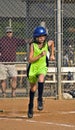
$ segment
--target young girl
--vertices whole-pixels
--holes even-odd
[[[29,58],[29,65],[27,71],[27,75],[29,80],[30,86],[29,100],[28,109],[28,117],[31,118],[33,117],[33,113],[34,99],[34,95],[37,88],[36,82],[37,83],[38,81],[38,94],[37,105],[38,103],[37,108],[37,109],[41,111],[42,109],[43,111],[43,97],[42,99],[44,84],[44,80],[47,73],[47,67],[46,58],[49,46],[50,48],[51,46],[51,54],[50,59],[53,60],[55,59],[54,54],[54,42],[52,41],[48,41],[47,43],[46,39],[47,35],[45,28],[44,28],[40,26],[39,26],[37,27],[36,27],[33,33],[33,35],[34,43],[33,41],[30,45]]]

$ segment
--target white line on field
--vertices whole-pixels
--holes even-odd
[[[2,118],[0,118],[0,120],[10,120],[10,118],[6,117]],[[21,119],[11,118],[11,120],[22,121],[24,119]]]
[[[60,113],[65,114],[75,114],[75,111],[70,111],[66,112],[64,111]]]
[[[48,125],[52,125],[65,127],[72,127],[70,128],[75,127],[75,125],[62,124],[61,122],[61,124],[52,122],[46,122],[33,120],[26,120],[27,122],[34,123],[44,124]]]
[[[27,118],[27,115],[23,115],[25,116],[13,116],[9,117],[9,116],[0,117],[0,120],[10,120],[8,119],[15,120],[22,120]],[[34,114],[34,117],[41,116],[38,114]]]

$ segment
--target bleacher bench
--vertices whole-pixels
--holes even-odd
[[[75,83],[75,67],[61,67],[61,76],[67,76],[68,75],[68,71],[69,72],[73,73],[73,78],[74,76],[73,80],[65,80],[67,79],[61,80],[61,83]],[[45,83],[57,83],[56,77],[57,73],[57,68],[55,67],[48,67],[48,70],[47,75],[52,75],[53,79],[54,80],[46,80]]]
[[[61,67],[61,75],[67,75],[69,71],[70,72],[73,73],[74,79],[72,80],[68,80],[64,79],[66,80],[61,80],[61,83],[75,83],[75,67]],[[57,83],[56,77],[57,73],[57,68],[55,67],[48,67],[47,75],[50,76],[54,77],[53,78],[52,80],[48,79],[50,80],[45,80],[45,83]],[[24,64],[16,64],[16,68],[18,72],[21,71],[21,73],[17,73],[19,74],[16,76],[21,77],[26,77],[27,76],[26,73],[27,68],[27,64],[26,63]],[[24,73],[23,74],[23,72],[24,72]]]

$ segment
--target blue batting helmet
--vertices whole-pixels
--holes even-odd
[[[35,38],[43,35],[47,36],[47,33],[45,28],[41,26],[39,26],[35,28],[33,34],[33,38]]]

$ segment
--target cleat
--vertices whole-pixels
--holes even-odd
[[[38,101],[38,110],[41,110],[39,111],[43,110],[43,102],[42,101]]]
[[[33,116],[33,108],[30,108],[29,106],[28,114],[28,118],[32,118]]]
[[[32,118],[33,116],[33,109],[29,109],[28,114],[28,118]]]

